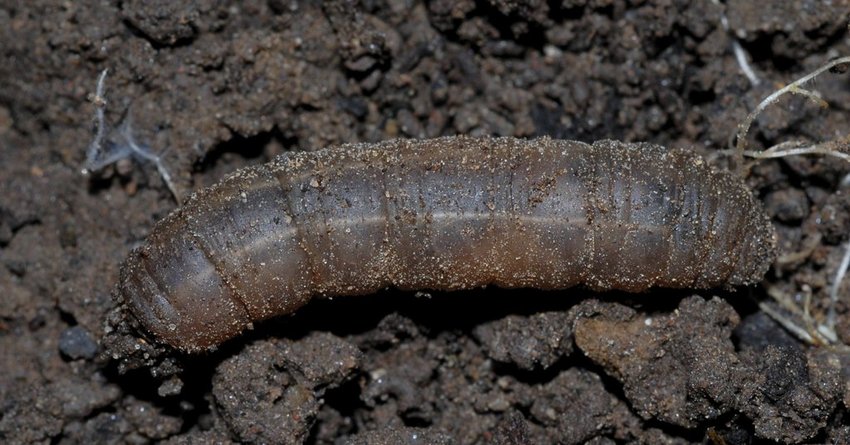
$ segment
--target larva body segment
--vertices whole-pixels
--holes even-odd
[[[330,296],[368,294],[383,288],[453,290],[492,285],[508,288],[562,289],[581,284],[597,290],[641,291],[652,287],[705,288],[751,284],[760,281],[775,256],[775,233],[763,210],[742,181],[725,172],[711,170],[697,154],[650,145],[603,141],[590,145],[573,141],[449,137],[423,141],[397,140],[376,144],[349,145],[320,151],[285,154],[266,164],[241,170],[198,194],[156,226],[145,244],[133,252],[122,268],[118,294],[142,325],[159,340],[186,351],[206,350],[239,333],[251,322],[295,311],[316,295]]]

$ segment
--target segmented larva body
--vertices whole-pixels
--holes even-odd
[[[650,145],[603,141],[590,145],[572,140],[448,137],[429,140],[396,140],[375,144],[354,144],[313,152],[286,153],[269,163],[240,170],[213,186],[196,194],[182,207],[158,223],[144,245],[134,250],[122,268],[118,294],[142,325],[159,340],[188,352],[210,348],[241,332],[254,321],[293,312],[315,296],[367,295],[383,288],[453,290],[492,285],[507,288],[563,289],[582,284],[594,290],[642,291],[651,287],[698,288],[744,285],[760,281],[775,256],[775,232],[767,217],[742,180],[727,172],[713,170],[697,154]]]

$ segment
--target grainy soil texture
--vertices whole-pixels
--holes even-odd
[[[585,0],[141,1],[0,1],[0,442],[12,444],[143,443],[428,444],[701,444],[850,443],[850,280],[836,281],[850,236],[850,163],[833,156],[793,156],[758,161],[740,172],[777,229],[779,256],[761,283],[741,289],[593,293],[584,287],[554,291],[488,288],[451,292],[381,290],[378,294],[312,301],[295,314],[264,321],[212,351],[187,355],[151,342],[113,297],[121,263],[161,220],[195,192],[243,166],[262,163],[287,151],[311,151],[343,143],[458,135],[640,142],[694,150],[719,169],[737,166],[729,151],[741,120],[768,94],[833,58],[850,54],[849,1],[652,0]],[[756,119],[747,141],[753,150],[789,141],[845,141],[850,131],[850,76],[827,72],[807,86],[830,105],[820,108],[804,95],[785,96]]]

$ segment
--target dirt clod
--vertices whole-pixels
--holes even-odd
[[[307,436],[320,406],[319,396],[326,387],[340,384],[358,364],[359,352],[353,345],[329,334],[316,334],[298,342],[283,342],[263,341],[247,347],[245,352],[222,362],[213,378],[213,396],[224,420],[239,440],[251,442],[301,443]]]
[[[625,320],[607,317],[604,312],[600,315],[577,319],[575,330],[576,345],[595,362],[601,364],[610,375],[623,383],[626,395],[640,416],[646,419],[654,418],[690,429],[706,419],[716,418],[735,406],[736,388],[727,383],[743,381],[745,375],[730,339],[732,329],[738,322],[738,316],[729,305],[717,298],[707,301],[700,297],[690,297],[682,301],[675,313],[658,317],[636,316]]]
[[[609,139],[693,148],[720,168],[731,164],[724,153],[742,118],[767,94],[836,56],[849,54],[846,1],[715,1],[537,0],[238,2],[227,0],[106,2],[45,0],[38,2],[5,2],[0,12],[0,92],[0,442],[13,444],[120,443],[494,444],[581,443],[850,443],[850,357],[840,345],[814,347],[779,325],[752,302],[772,302],[769,292],[808,310],[814,323],[825,323],[832,284],[850,234],[849,164],[813,156],[758,161],[746,180],[772,217],[783,257],[757,286],[736,292],[721,289],[682,296],[658,290],[636,295],[487,289],[458,293],[431,293],[427,299],[387,289],[378,295],[312,303],[294,316],[274,320],[208,354],[183,356],[144,337],[111,297],[121,262],[177,204],[156,166],[131,157],[87,177],[79,174],[95,131],[93,95],[98,75],[107,68],[105,117],[111,142],[127,150],[125,134],[160,157],[183,197],[244,165],[262,162],[285,150],[314,150],[338,143],[455,135],[547,136],[588,142]],[[791,140],[820,141],[847,136],[850,125],[848,76],[827,73],[808,86],[831,105],[818,109],[806,97],[787,97],[761,115],[749,133],[752,150]],[[841,343],[850,342],[849,284],[839,284],[835,329]],[[756,80],[746,77],[736,42]]]

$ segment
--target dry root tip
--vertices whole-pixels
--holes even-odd
[[[823,154],[832,155],[850,161],[850,156],[844,153],[831,153],[841,147],[846,147],[846,139],[842,145],[837,146],[829,142],[812,145],[806,149],[799,146],[789,150],[787,143],[782,143],[761,152],[747,150],[747,138],[749,130],[755,120],[767,107],[776,102],[782,96],[790,93],[804,96],[822,107],[828,107],[828,103],[818,93],[802,88],[806,83],[811,81],[826,71],[837,72],[845,72],[850,66],[850,56],[845,56],[830,61],[786,86],[776,91],[761,101],[753,111],[740,123],[737,138],[735,155],[738,167],[743,166],[743,156],[758,158],[767,158],[787,156],[799,154]]]
[[[802,141],[787,141],[773,146],[768,149],[761,151],[754,151],[748,150],[743,152],[743,155],[755,159],[767,159],[778,158],[797,155],[822,155],[835,157],[845,161],[850,162],[850,136],[838,139],[812,145]]]
[[[97,169],[97,160],[103,156],[103,141],[105,133],[105,108],[107,104],[104,91],[105,89],[105,80],[108,73],[108,69],[104,69],[101,73],[98,78],[95,94],[88,99],[95,105],[95,119],[96,129],[95,136],[87,150],[86,161],[81,171],[85,176]]]
[[[850,266],[850,241],[848,241],[845,247],[844,255],[835,276],[831,287],[830,288],[830,305],[827,317],[827,325],[834,336],[837,315],[836,312],[836,308],[839,298],[839,292],[840,286]]]
[[[836,74],[843,74],[850,70],[850,62],[842,62],[844,63],[839,63],[833,66],[829,69],[830,72]],[[841,60],[841,58],[834,58],[836,59],[832,59],[832,61],[839,60]]]
[[[732,43],[733,54],[741,70],[753,86],[757,86],[762,82],[750,64],[748,55],[743,47],[735,36],[730,27],[725,11],[724,5],[718,0],[711,0],[719,8],[721,8],[720,17],[720,22],[722,29],[726,32]]]
[[[82,175],[86,175],[126,158],[134,158],[140,161],[153,163],[156,167],[159,174],[177,202],[181,204],[182,200],[170,173],[164,162],[164,155],[167,151],[155,152],[145,145],[137,143],[132,131],[132,120],[129,112],[118,130],[118,138],[120,142],[109,141],[110,132],[106,130],[105,110],[107,103],[105,95],[105,82],[109,69],[104,69],[99,76],[95,92],[89,99],[95,106],[95,122],[96,128],[95,135],[87,150],[85,162],[81,170]]]
[[[804,85],[827,71],[841,74],[850,70],[850,56],[833,59],[809,73],[771,94],[759,103],[756,107],[739,125],[735,149],[726,151],[735,156],[736,164],[739,169],[743,166],[743,158],[766,159],[798,155],[824,155],[838,158],[850,163],[850,136],[818,143],[812,143],[804,141],[786,141],[760,151],[747,149],[747,138],[749,130],[757,117],[769,106],[777,102],[785,94],[795,94],[803,96],[822,107],[828,107],[828,103],[818,92],[806,89]],[[767,292],[779,308],[764,301],[759,303],[759,308],[802,341],[812,345],[827,345],[846,349],[850,348],[841,342],[835,330],[836,320],[836,309],[839,299],[839,288],[850,266],[850,241],[847,242],[843,258],[836,272],[829,291],[829,306],[824,320],[816,320],[809,311],[813,291],[807,286],[802,286],[803,308],[796,303],[797,299],[777,287],[768,287]],[[809,245],[800,252],[783,256],[777,260],[777,264],[796,262],[807,258],[820,241],[820,237],[811,240]]]
[[[802,294],[803,302],[802,308],[795,302],[800,299],[790,295],[785,291],[776,286],[767,288],[767,293],[781,309],[775,307],[768,302],[764,301],[759,302],[759,308],[784,328],[805,343],[815,346],[830,346],[850,351],[850,347],[840,340],[836,331],[837,314],[836,309],[840,297],[839,293],[840,287],[850,267],[850,241],[844,246],[844,253],[841,261],[836,271],[829,290],[829,304],[826,315],[825,320],[818,320],[812,316],[810,308],[812,296],[812,289],[805,284],[797,295]]]

